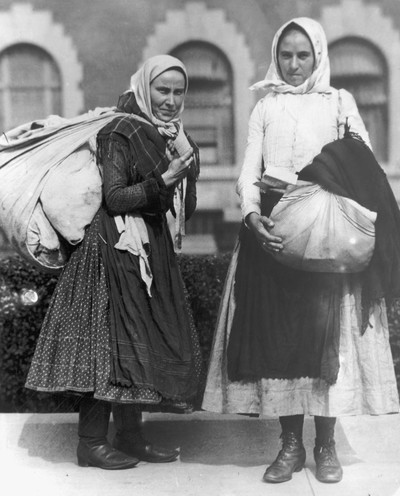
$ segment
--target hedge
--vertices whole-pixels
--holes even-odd
[[[76,411],[78,401],[76,397],[70,396],[34,392],[23,387],[41,325],[52,293],[58,280],[56,276],[41,272],[17,256],[12,256],[0,262],[0,412],[31,412]],[[212,256],[195,256],[181,255],[179,259],[183,277],[187,288],[203,354],[205,369],[209,357],[220,298],[231,254],[227,254]],[[388,312],[390,336],[398,384],[400,386],[400,303],[391,306]],[[28,305],[22,303],[23,293],[28,289],[33,289],[39,294],[39,300],[36,304]],[[196,407],[199,407],[201,390],[199,396]]]

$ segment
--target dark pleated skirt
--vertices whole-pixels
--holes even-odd
[[[315,273],[291,269],[277,262],[261,248],[253,233],[243,225],[239,235],[240,243],[234,290],[236,306],[227,352],[228,362],[228,373],[230,381],[252,381],[263,378],[293,379],[303,377],[322,378],[329,383],[335,383],[339,369],[340,307],[343,275],[335,274]],[[263,207],[263,215],[269,215],[276,198],[267,199]]]
[[[126,252],[118,252],[114,247],[117,235],[113,219],[101,209],[89,228],[81,245],[77,247],[60,277],[42,327],[26,383],[27,387],[36,390],[54,392],[68,391],[93,393],[96,398],[112,401],[155,404],[165,400],[186,401],[195,395],[201,367],[201,359],[198,341],[165,218],[160,216],[157,225],[147,223],[151,245],[151,255],[150,260],[154,278],[150,299],[140,276],[137,257]]]
[[[196,393],[197,375],[190,314],[188,310],[184,287],[167,224],[165,215],[143,215],[149,237],[149,262],[153,277],[150,297],[141,278],[139,258],[127,251],[121,251],[114,248],[119,238],[114,218],[104,214],[101,220],[101,235],[107,242],[100,245],[110,297],[110,320],[112,359],[111,380],[113,384],[130,387],[132,385],[157,389],[163,396],[180,399],[189,397]]]

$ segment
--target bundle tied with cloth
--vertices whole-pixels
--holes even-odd
[[[96,163],[96,149],[95,138],[98,131],[119,114],[114,108],[98,108],[87,113],[71,119],[51,116],[46,119],[27,123],[3,134],[0,143],[0,224],[11,244],[22,256],[39,267],[50,271],[62,268],[67,261],[72,247],[82,241],[86,228],[90,223],[102,202],[102,185],[101,172]]]
[[[330,273],[361,273],[363,305],[365,309],[374,301],[384,298],[389,302],[400,296],[400,212],[395,198],[386,176],[369,147],[346,127],[345,136],[326,145],[312,162],[298,173],[299,184],[294,188],[289,186],[272,211],[270,217],[275,225],[271,232],[283,237],[284,250],[273,255],[276,261],[291,268],[308,271]]]

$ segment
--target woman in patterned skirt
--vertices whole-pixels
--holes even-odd
[[[199,170],[197,147],[191,140],[186,152],[179,156],[173,143],[182,125],[180,118],[188,85],[186,69],[178,59],[164,54],[150,58],[132,77],[130,89],[119,98],[118,110],[126,115],[117,117],[98,133],[97,140],[97,158],[103,177],[103,204],[87,231],[84,240],[75,250],[61,275],[43,324],[27,380],[26,387],[40,391],[80,393],[78,463],[82,466],[95,466],[107,469],[120,469],[133,467],[141,460],[152,462],[167,462],[176,460],[180,451],[155,446],[144,439],[141,427],[141,411],[145,405],[185,405],[196,393],[201,364],[200,351],[165,214],[170,210],[185,220],[190,217],[196,206],[196,182]],[[116,427],[116,437],[112,447],[106,439],[111,409]],[[177,197],[176,190],[179,184],[181,193]]]

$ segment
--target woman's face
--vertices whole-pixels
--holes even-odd
[[[278,45],[278,63],[283,80],[287,83],[293,86],[299,86],[311,76],[314,68],[315,60],[313,50],[310,41],[306,35],[300,31],[292,30],[287,33],[280,41]]]
[[[178,115],[183,103],[185,95],[185,78],[182,72],[173,69],[164,72],[153,80],[150,85],[150,93],[152,112],[156,118],[164,122],[168,122]]]

